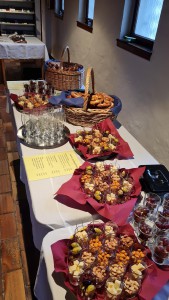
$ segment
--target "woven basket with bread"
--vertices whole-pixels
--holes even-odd
[[[79,89],[83,86],[84,76],[84,67],[81,65],[77,63],[71,63],[70,60],[70,51],[68,46],[66,46],[62,53],[61,57],[61,61],[50,61],[46,62],[46,67],[45,78],[47,82],[51,83],[51,84],[55,89],[60,90],[72,90]],[[63,62],[63,57],[66,52],[68,57],[67,62]]]
[[[64,106],[67,121],[72,124],[82,126],[92,127],[95,124],[102,121],[107,118],[111,118],[112,120],[116,117],[112,109],[115,105],[115,100],[113,96],[112,97],[108,95],[105,93],[99,92],[95,92],[94,73],[93,68],[88,68],[86,76],[85,90],[83,94],[83,92],[73,91],[66,97],[71,98],[77,98],[81,97],[84,99],[83,106],[82,108]],[[92,87],[92,93],[89,92],[89,89],[90,81],[91,79]],[[120,101],[120,105],[121,105],[121,101],[118,99]]]

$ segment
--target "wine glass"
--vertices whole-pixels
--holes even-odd
[[[153,193],[149,192],[151,193],[146,193],[145,196],[144,201],[144,205],[149,208],[149,209],[152,214],[152,216],[157,212],[159,205],[160,207],[161,200],[160,196],[154,193]]]
[[[160,264],[160,265],[165,263],[165,262],[169,257],[169,233],[165,233],[167,234],[157,236],[154,242],[152,249],[152,258],[155,263]]]
[[[169,193],[165,193],[167,194],[164,194],[163,201],[163,206],[164,208],[168,208],[169,210]]]

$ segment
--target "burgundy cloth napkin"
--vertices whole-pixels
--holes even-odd
[[[75,138],[76,134],[70,134],[69,137],[70,143],[84,156],[87,160],[95,158],[110,156],[114,154],[114,158],[115,157],[119,159],[128,158],[133,158],[134,155],[133,154],[127,142],[122,139],[122,138],[115,127],[110,119],[107,119],[99,123],[95,126],[92,127],[98,129],[102,132],[108,130],[109,130],[111,134],[116,136],[118,139],[119,140],[119,144],[115,150],[111,151],[107,151],[101,154],[88,154],[87,151],[87,147],[83,145],[77,145],[77,143],[75,143]]]
[[[131,195],[131,199],[126,202],[126,203],[114,205],[104,204],[99,203],[94,199],[90,197],[83,191],[81,186],[80,179],[81,175],[85,168],[92,164],[86,162],[78,169],[76,169],[71,179],[62,185],[60,189],[56,193],[55,199],[57,200],[57,195],[60,202],[64,199],[64,195],[70,199],[69,203],[70,207],[72,200],[77,203],[79,209],[79,204],[84,205],[89,204],[93,207],[96,212],[107,219],[115,222],[119,225],[125,224],[130,213],[134,206],[138,196],[141,191],[141,186],[139,180],[143,173],[144,173],[145,167],[130,169],[129,171],[131,176],[134,180],[134,189]],[[72,205],[74,206],[74,202]]]
[[[152,299],[166,283],[168,281],[169,277],[169,271],[165,271],[161,269],[151,260],[147,258],[147,263],[150,267],[147,270],[147,275],[144,280],[140,291],[138,297],[133,298],[133,300],[139,299],[140,300],[152,300]],[[51,245],[51,248],[53,256],[54,266],[55,272],[59,272],[64,273],[65,283],[66,286],[74,293],[78,300],[82,300],[80,296],[77,293],[77,288],[72,286],[69,282],[68,276],[67,259],[68,252],[67,243],[68,240],[64,239],[66,240],[61,240]],[[134,235],[134,232],[132,227],[128,224],[121,227],[120,228],[120,233],[132,235]],[[95,298],[95,300],[100,300],[104,299],[102,294],[97,294]]]

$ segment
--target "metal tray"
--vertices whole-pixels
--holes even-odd
[[[50,149],[57,148],[62,146],[68,142],[68,137],[70,133],[70,131],[65,125],[64,130],[64,137],[59,144],[58,142],[52,145],[47,146],[37,145],[33,143],[27,143],[25,140],[25,135],[24,130],[25,132],[25,127],[24,125],[20,127],[17,133],[18,138],[19,138],[21,143],[26,146],[31,148],[38,149]]]

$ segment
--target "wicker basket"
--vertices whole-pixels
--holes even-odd
[[[45,78],[47,82],[51,83],[54,88],[58,90],[72,90],[79,89],[83,86],[84,78],[84,68],[82,65],[75,63],[71,63],[70,60],[70,53],[69,48],[70,47],[66,46],[62,53],[61,58],[60,64],[60,68],[58,70],[54,70],[49,68],[48,67],[45,73]],[[76,66],[78,69],[78,71],[65,71],[64,68],[72,68]],[[64,55],[67,51],[68,61],[64,63],[63,59]]]
[[[92,127],[95,124],[102,121],[107,118],[111,118],[112,120],[116,117],[110,110],[110,108],[104,109],[88,109],[88,106],[89,96],[87,96],[89,92],[89,88],[90,78],[92,81],[92,94],[95,94],[94,74],[94,72],[92,68],[88,68],[86,76],[85,92],[86,96],[84,100],[84,103],[83,108],[68,107],[66,106],[64,107],[66,116],[66,120],[70,123],[74,125],[84,126],[88,127]]]

